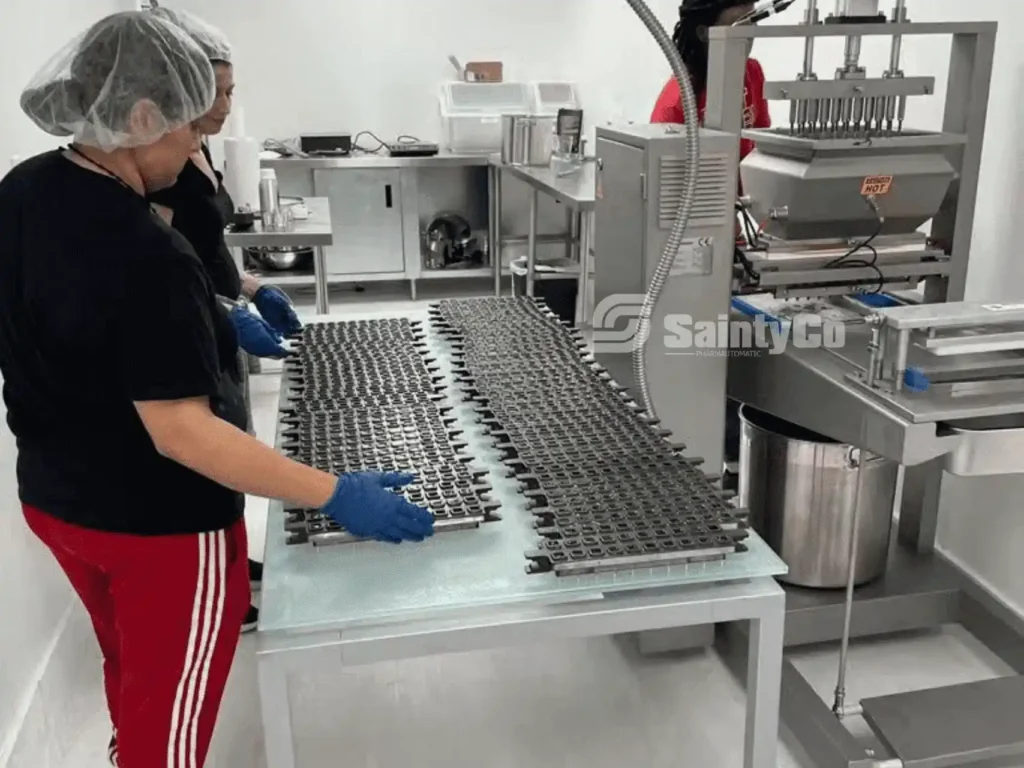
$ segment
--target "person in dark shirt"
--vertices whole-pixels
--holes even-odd
[[[173,186],[150,196],[160,214],[190,241],[204,265],[219,295],[233,301],[244,299],[253,303],[265,323],[239,312],[233,313],[243,350],[257,357],[284,357],[285,351],[279,341],[301,329],[301,324],[288,298],[279,288],[263,284],[251,274],[240,273],[224,241],[224,231],[235,206],[223,184],[222,174],[215,170],[209,150],[205,143],[192,156]],[[206,54],[214,68],[217,90],[213,106],[197,123],[204,137],[220,134],[230,115],[235,87],[231,46],[224,33],[195,16],[183,11],[157,6],[152,13],[174,24],[189,35]]]
[[[355,473],[335,477],[289,460],[246,433],[234,328],[192,246],[151,211],[145,195],[173,184],[200,140],[196,122],[214,102],[214,73],[204,53],[180,29],[146,12],[128,12],[102,19],[53,58],[22,94],[21,109],[51,135],[73,137],[67,149],[37,156],[16,167],[0,181],[0,372],[9,424],[16,439],[19,494],[27,524],[55,556],[89,613],[103,654],[106,695],[114,729],[109,755],[122,768],[203,766],[249,597],[243,494],[282,499],[301,507],[318,508],[356,536],[396,543],[432,535],[432,516],[390,490],[411,482],[412,476],[395,473]]]
[[[263,285],[253,276],[240,273],[225,242],[224,233],[234,208],[233,201],[224,186],[222,175],[214,169],[209,150],[205,143],[192,155],[173,186],[149,195],[150,201],[164,220],[189,240],[203,265],[218,295],[235,304],[230,309],[230,316],[236,327],[240,346],[239,365],[245,385],[249,430],[252,431],[251,403],[248,394],[248,362],[246,353],[259,357],[283,357],[286,353],[281,339],[300,330],[301,324],[290,302],[279,288]],[[189,35],[208,57],[214,69],[216,84],[216,94],[213,107],[197,121],[202,136],[216,135],[221,131],[230,115],[234,90],[231,44],[222,32],[199,18],[185,12],[158,6],[152,13],[170,22]],[[262,563],[249,559],[250,583],[258,589],[262,581]],[[245,619],[244,629],[253,628],[258,620],[258,609],[253,605]],[[242,299],[253,302],[262,317],[257,317],[250,312]]]

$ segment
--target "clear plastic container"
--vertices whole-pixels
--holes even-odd
[[[534,116],[557,117],[559,109],[581,109],[580,102],[575,84],[564,82],[537,82],[530,85],[531,95],[531,111]]]
[[[582,159],[568,151],[567,142],[565,149],[557,135],[557,117],[560,109],[578,110],[581,108],[575,84],[565,82],[540,82],[531,84],[533,107],[533,113],[539,121],[545,121],[550,125],[547,129],[551,136],[550,164],[557,174],[565,174],[578,170]]]
[[[460,154],[489,154],[501,152],[502,143],[502,116],[508,114],[531,114],[533,105],[530,85],[523,83],[480,83],[448,82],[442,84],[439,97],[443,144],[448,151]]]

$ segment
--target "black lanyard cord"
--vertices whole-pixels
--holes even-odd
[[[122,186],[137,196],[139,196],[138,191],[133,188],[118,175],[103,165],[87,155],[73,145],[69,145],[67,148],[68,151],[78,156],[97,168],[116,181]]]

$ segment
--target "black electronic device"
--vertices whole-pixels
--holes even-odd
[[[300,136],[300,148],[303,153],[313,156],[349,156],[352,151],[352,135],[348,133],[329,133],[307,134]]]
[[[428,142],[396,142],[394,143],[387,143],[386,146],[391,157],[432,157],[439,154],[439,144]]]

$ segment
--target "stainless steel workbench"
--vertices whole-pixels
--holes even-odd
[[[596,161],[585,162],[578,172],[561,176],[549,167],[530,167],[506,165],[495,159],[492,163],[491,195],[493,231],[501,233],[501,175],[507,174],[527,184],[531,189],[527,251],[527,294],[533,296],[537,277],[538,215],[539,196],[544,195],[562,204],[566,208],[567,244],[567,257],[579,264],[579,281],[577,303],[577,319],[580,324],[587,324],[589,317],[588,299],[592,252],[593,213],[596,203]],[[495,289],[497,296],[501,293],[500,274],[495,274]]]
[[[264,231],[261,221],[256,222],[253,229],[247,232],[227,232],[224,237],[228,248],[287,247],[301,248],[313,246],[315,254],[313,276],[316,293],[316,306],[318,314],[326,314],[329,310],[329,301],[324,248],[334,243],[329,204],[326,198],[303,198],[309,213],[308,219],[294,221],[286,231]],[[273,274],[267,274],[268,282],[274,282]]]
[[[261,160],[261,167],[278,170],[289,169],[319,170],[362,169],[443,168],[458,167],[487,167],[491,161],[488,155],[468,155],[444,153],[431,157],[393,157],[380,155],[357,153],[347,157],[314,157],[304,158],[296,157]]]
[[[527,281],[531,292],[537,276],[537,256],[539,246],[565,244],[567,258],[578,264],[580,285],[577,314],[581,321],[587,317],[588,275],[590,270],[592,219],[596,198],[596,172],[594,162],[585,163],[579,173],[560,177],[550,169],[504,166],[496,156],[443,153],[433,157],[396,158],[370,154],[356,154],[348,157],[284,158],[262,160],[261,167],[276,169],[287,192],[285,178],[305,180],[294,194],[313,195],[338,194],[340,200],[346,199],[339,184],[327,184],[331,172],[352,171],[395,188],[399,201],[395,207],[399,210],[385,230],[365,231],[365,220],[345,222],[343,210],[334,210],[334,228],[354,228],[352,248],[363,255],[346,256],[346,263],[363,265],[365,272],[354,266],[352,275],[328,274],[327,280],[370,282],[378,280],[409,280],[414,299],[417,280],[492,277],[496,296],[502,294],[501,280],[509,274],[503,263],[504,248],[525,244],[527,251]],[[487,177],[487,208],[477,214],[487,218],[487,252],[491,261],[487,268],[445,271],[424,269],[419,247],[421,232],[435,205],[451,209],[453,200],[462,199],[470,208],[483,201],[483,187],[458,188],[465,182],[443,174],[461,169],[472,175],[477,169]],[[538,207],[541,194],[565,207],[566,232],[559,234],[538,234]],[[529,199],[503,201],[502,178],[508,176],[529,188]],[[396,250],[404,251],[403,265],[381,266],[365,249],[371,245],[382,259]],[[267,275],[281,282],[309,282],[309,278]],[[529,230],[528,236],[525,232],[505,233],[510,218],[515,218],[511,226]],[[374,199],[360,201],[357,197],[352,204],[372,206]]]
[[[364,283],[383,281],[409,281],[412,299],[416,297],[419,280],[486,279],[501,265],[492,255],[501,253],[500,243],[493,240],[488,222],[487,186],[490,160],[488,156],[444,153],[431,157],[394,158],[386,155],[358,153],[345,157],[280,158],[261,160],[262,167],[276,170],[283,193],[330,198],[332,211],[332,225],[339,234],[339,241],[326,250],[328,281]],[[486,253],[491,257],[489,266],[447,270],[428,269],[424,259],[425,230],[436,214],[449,211],[461,212],[483,241],[486,227]]]
[[[750,622],[744,768],[776,768],[784,595],[771,577],[785,571],[785,566],[758,537],[751,537],[748,552],[721,561],[575,577],[526,574],[523,555],[536,538],[531,514],[514,481],[492,470],[493,497],[502,504],[502,520],[482,529],[438,536],[425,543],[397,547],[368,543],[322,548],[287,545],[280,504],[270,505],[258,645],[259,682],[268,766],[295,768],[288,676],[291,668],[309,669],[311,665],[355,665],[572,638],[582,638],[724,622]],[[496,456],[467,404],[451,403],[476,464],[496,471]],[[435,340],[433,352],[442,375],[450,382],[450,365],[445,346]],[[427,318],[423,311],[345,316],[349,319],[392,317]],[[339,747],[343,749],[344,733],[338,733]]]

